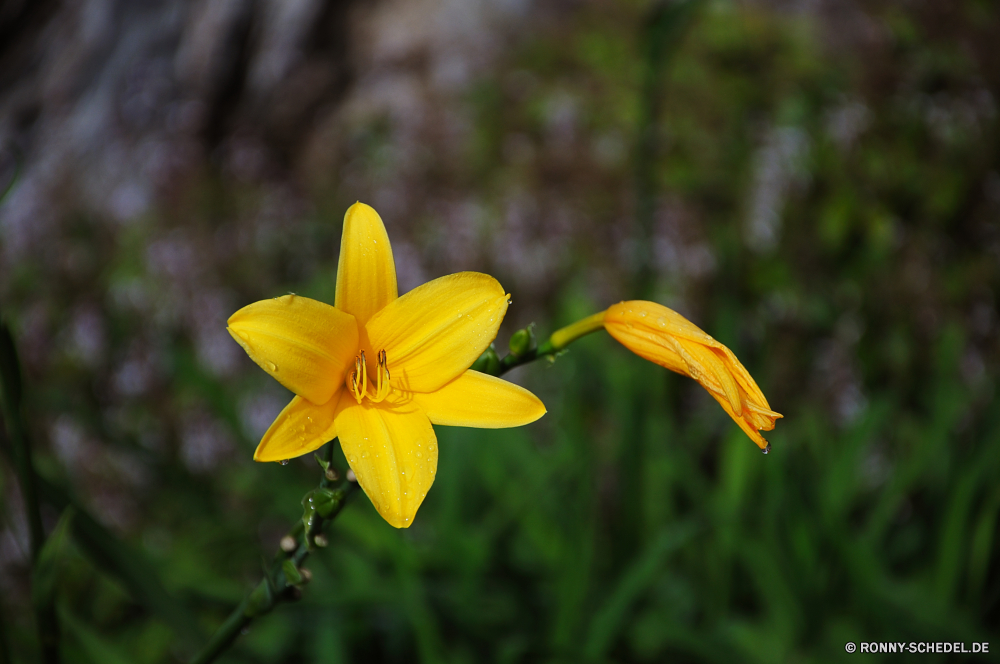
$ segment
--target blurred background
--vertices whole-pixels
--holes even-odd
[[[471,269],[496,275],[514,300],[496,344],[532,321],[541,335],[623,299],[652,299],[677,310],[734,350],[781,414],[765,457],[695,382],[644,362],[601,333],[578,342],[551,366],[540,362],[508,374],[544,399],[549,414],[531,427],[500,431],[439,428],[440,471],[412,529],[397,532],[358,494],[332,527],[328,549],[309,559],[314,578],[301,599],[255,622],[230,653],[230,662],[841,662],[846,641],[989,641],[1000,652],[1000,429],[998,291],[1000,287],[999,8],[989,0],[709,0],[679,4],[632,0],[185,0],[8,0],[0,5],[0,189],[13,184],[0,206],[0,310],[15,332],[26,376],[28,414],[39,472],[94,519],[89,537],[77,527],[58,564],[57,598],[66,661],[154,663],[187,659],[256,581],[320,476],[311,455],[284,466],[251,462],[255,444],[291,395],[254,365],[224,331],[227,316],[248,303],[292,291],[332,303],[343,212],[358,199],[380,211],[392,240],[401,292],[442,274]],[[0,474],[0,614],[16,662],[36,661],[27,526],[14,472],[6,464]],[[48,500],[43,516],[52,528],[66,500]]]

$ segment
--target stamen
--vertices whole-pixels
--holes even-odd
[[[391,392],[391,386],[389,380],[389,373],[387,367],[387,356],[384,349],[378,352],[378,362],[376,372],[376,387],[375,394],[370,397],[374,403],[382,402]]]
[[[355,357],[355,369],[351,374],[349,388],[359,404],[360,404],[365,393],[360,389],[359,380],[359,374],[363,375],[362,373],[364,370],[359,358]]]
[[[355,367],[351,373],[347,384],[349,389],[359,404],[360,404],[366,396],[376,403],[383,401],[391,393],[390,376],[387,366],[387,356],[384,349],[378,352],[376,374],[374,388],[374,395],[368,392],[367,366],[365,355],[363,351],[355,358]]]
[[[360,355],[360,365],[362,369],[362,376],[361,395],[367,394],[367,389],[368,385],[367,378],[367,368],[365,355],[363,350]]]

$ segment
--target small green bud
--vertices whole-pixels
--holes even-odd
[[[494,376],[499,371],[500,363],[500,359],[493,344],[491,344],[487,350],[483,352],[481,356],[472,365],[471,369]]]
[[[288,585],[298,585],[304,582],[304,578],[299,569],[297,569],[293,561],[289,559],[284,561],[282,564],[282,568],[286,581]]]
[[[321,548],[328,546],[329,542],[327,537],[321,533],[314,536],[314,543],[316,547]]]
[[[302,500],[303,510],[302,522],[304,527],[307,532],[316,519],[317,515],[321,518],[325,518],[329,516],[338,505],[343,497],[343,491],[336,491],[326,488],[317,488],[306,494]]]
[[[517,331],[512,336],[509,343],[510,352],[516,357],[520,358],[537,349],[537,341],[533,332],[534,324],[532,323],[525,328]]]

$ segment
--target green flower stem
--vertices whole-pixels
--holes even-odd
[[[202,649],[191,659],[191,664],[210,664],[229,648],[240,634],[255,618],[267,614],[281,601],[296,601],[301,595],[300,587],[289,582],[285,566],[291,563],[292,569],[301,580],[299,571],[302,564],[317,546],[326,546],[317,537],[321,535],[326,526],[338,516],[350,495],[359,488],[356,482],[333,479],[325,471],[318,488],[333,491],[336,498],[331,510],[324,516],[317,512],[310,518],[308,528],[301,519],[291,528],[285,539],[292,538],[298,545],[290,551],[279,550],[263,578],[249,595],[235,608]],[[332,459],[335,440],[327,444],[322,457],[328,466]]]
[[[20,366],[13,337],[5,323],[0,322],[0,408],[12,449],[28,521],[32,566],[33,571],[37,570],[38,559],[45,541],[45,534],[42,522],[36,475],[32,458],[32,450],[24,417],[22,403],[23,389]],[[52,596],[34,606],[36,622],[42,654],[42,661],[46,664],[58,664],[60,660],[59,643],[59,627]]]
[[[554,357],[565,349],[574,341],[604,327],[604,312],[602,311],[580,320],[558,330],[550,335],[549,339],[537,348],[520,355],[510,353],[500,360],[497,370],[493,375],[499,376],[516,367],[534,361],[543,357]]]

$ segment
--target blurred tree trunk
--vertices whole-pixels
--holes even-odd
[[[195,0],[186,2],[111,0],[81,0],[77,2],[10,0],[0,6],[0,146],[16,146],[25,157],[32,185],[58,192],[62,183],[76,179],[83,205],[125,219],[144,209],[160,190],[171,187],[202,162],[232,164],[238,175],[257,179],[276,167],[290,164],[313,125],[319,109],[338,100],[348,80],[347,53],[348,2],[333,0]],[[100,182],[77,179],[87,171]]]

